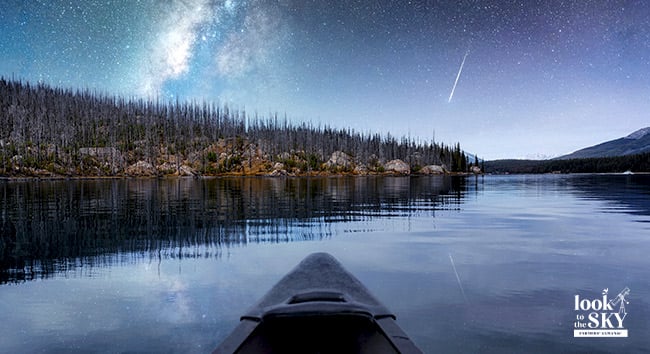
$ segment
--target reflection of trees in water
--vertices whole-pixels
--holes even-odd
[[[306,239],[318,239],[331,236],[331,222],[365,221],[377,217],[401,216],[429,212],[459,204],[465,189],[464,181],[442,177],[400,177],[338,178],[225,178],[203,179],[33,181],[0,183],[0,283],[32,279],[83,266],[99,266],[123,261],[125,256],[134,258],[205,257],[217,255],[223,246],[246,244],[250,242],[284,242]]]
[[[567,184],[575,194],[586,198],[603,200],[611,204],[613,209],[631,214],[642,215],[650,215],[650,175],[615,175],[589,175],[575,176],[567,180]]]

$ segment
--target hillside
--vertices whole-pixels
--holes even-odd
[[[548,173],[620,173],[628,171],[635,172],[650,172],[650,126],[636,131],[625,137],[582,149],[570,154],[549,160],[497,160],[485,162],[485,173],[523,173],[527,174]]]
[[[41,177],[74,176],[255,175],[297,175],[354,173],[359,174],[393,173],[397,174],[463,172],[471,170],[468,159],[458,143],[451,146],[377,134],[363,134],[350,130],[307,124],[293,124],[274,115],[264,118],[222,105],[203,103],[149,101],[94,94],[88,91],[75,91],[0,79],[0,176],[36,176]]]
[[[560,173],[621,173],[629,171],[634,172],[650,172],[650,152],[641,154],[609,157],[554,160],[497,160],[485,162],[485,172],[489,173],[502,174],[512,173],[521,174]]]
[[[570,154],[559,157],[556,159],[595,158],[621,156],[638,154],[650,152],[650,127],[647,127],[634,132],[628,136],[606,142],[576,151]]]

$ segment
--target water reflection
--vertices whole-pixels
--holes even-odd
[[[583,198],[598,199],[604,200],[610,202],[610,207],[612,211],[623,211],[627,213],[639,215],[650,215],[650,176],[646,175],[584,175],[568,180],[568,184],[575,193]]]
[[[534,191],[540,195],[551,193],[572,195],[580,199],[603,201],[607,203],[606,210],[636,215],[650,215],[650,175],[592,174],[578,175],[525,175],[495,176],[489,180],[489,188],[504,193],[527,191]]]
[[[456,178],[340,178],[304,179],[136,180],[18,183],[0,184],[1,217],[12,252],[3,253],[3,283],[56,275],[53,279],[0,286],[0,311],[7,319],[0,322],[0,347],[9,352],[209,352],[230,332],[246,309],[307,254],[318,251],[331,252],[398,316],[398,323],[425,352],[647,352],[650,311],[648,210],[649,176],[495,176]],[[604,339],[573,338],[575,294],[596,299],[605,287],[617,292],[627,286],[631,291],[625,325],[630,331],[630,338]],[[321,242],[288,242],[332,237]]]
[[[467,186],[464,178],[435,177],[384,177],[340,178],[245,178],[187,179],[45,181],[5,181],[0,183],[0,283],[30,280],[81,267],[108,265],[127,255],[131,257],[206,257],[217,255],[222,246],[245,244],[251,242],[283,242],[306,239],[320,239],[332,236],[327,225],[336,222],[363,221],[378,217],[408,216],[423,213],[435,214],[435,210],[455,208],[462,202]]]

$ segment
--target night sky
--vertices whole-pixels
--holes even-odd
[[[10,1],[0,1],[0,72],[1,76],[73,88],[84,88],[131,97],[160,97],[166,99],[205,100],[229,104],[264,116],[275,111],[296,122],[308,121],[367,132],[388,133],[427,141],[460,142],[464,149],[487,159],[506,158],[535,158],[561,155],[594,144],[624,136],[650,123],[650,3],[643,1],[331,1],[286,0],[272,1],[210,0]]]

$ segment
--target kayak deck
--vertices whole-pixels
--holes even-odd
[[[395,316],[373,296],[360,281],[344,269],[342,265],[332,256],[326,253],[315,253],[307,257],[282,279],[255,305],[242,317],[240,323],[213,353],[422,353],[395,322]]]

